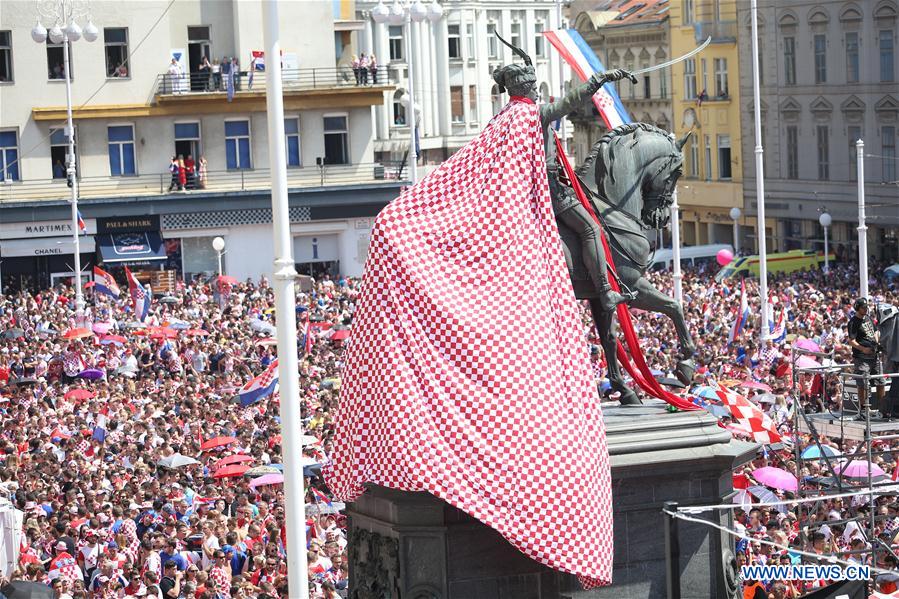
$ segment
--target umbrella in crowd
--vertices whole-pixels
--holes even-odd
[[[838,450],[828,445],[822,445],[814,444],[806,448],[801,454],[802,459],[810,460],[821,459],[824,455],[831,459],[842,455]]]
[[[4,331],[3,336],[4,339],[15,339],[24,337],[24,330],[20,328],[11,328]]]
[[[215,465],[215,470],[228,465],[233,464],[251,462],[255,460],[252,456],[241,454],[236,454],[234,455],[228,456],[218,461]]]
[[[836,466],[834,469],[835,474],[842,476],[843,478],[862,479],[867,479],[869,475],[869,469],[872,479],[882,480],[887,478],[885,471],[878,466],[863,460],[854,460],[848,463]]]
[[[794,492],[798,491],[798,481],[794,475],[782,469],[768,466],[754,470],[751,475],[754,479],[765,486],[786,491]]]
[[[821,352],[822,350],[819,344],[810,339],[804,338],[795,341],[793,345],[798,348],[803,349],[810,351],[817,352]]]
[[[270,465],[263,465],[250,468],[243,475],[250,477],[255,477],[270,474],[278,474],[282,472],[279,469]]]
[[[173,469],[197,464],[201,463],[194,458],[177,453],[158,460],[157,465]]]
[[[200,329],[187,329],[184,334],[188,336],[197,337],[204,337],[209,335],[208,331]]]
[[[243,475],[249,468],[243,464],[233,464],[217,469],[213,475],[213,478],[217,479],[239,477]]]
[[[160,303],[165,304],[171,305],[172,304],[176,304],[180,301],[176,298],[171,296],[164,296],[158,300]]]
[[[260,486],[277,485],[283,484],[284,480],[283,474],[279,473],[270,473],[251,480],[249,485],[252,489]]]
[[[62,336],[65,339],[77,339],[89,337],[93,335],[93,332],[87,328],[80,327],[70,329],[64,332]]]
[[[821,363],[816,360],[810,356],[802,355],[797,358],[796,363],[797,368],[817,368],[821,367]]]
[[[64,398],[67,400],[78,401],[82,401],[90,399],[95,397],[95,393],[89,390],[80,388],[74,388],[65,393]]]
[[[84,379],[91,380],[97,380],[102,379],[105,375],[104,371],[96,368],[86,369],[80,372],[77,376]]]
[[[769,385],[751,380],[744,380],[739,383],[739,386],[742,387],[752,389],[756,389],[768,392],[772,392],[772,388]]]
[[[100,343],[105,345],[108,344],[114,344],[120,346],[127,342],[127,339],[123,336],[107,334],[100,338]]]
[[[20,580],[15,580],[0,588],[0,593],[7,599],[55,599],[57,596],[51,587],[46,584],[35,582]]]
[[[112,327],[112,323],[100,322],[95,322],[92,327],[92,331],[96,334],[100,335],[104,335],[108,333],[108,332]]]
[[[219,436],[205,441],[201,446],[201,451],[207,451],[221,447],[223,447],[236,442],[236,438],[232,436]]]
[[[760,502],[764,503],[777,504],[773,507],[781,512],[786,513],[787,509],[781,501],[781,498],[776,495],[773,491],[762,486],[754,485],[747,488],[746,491],[758,499]]]

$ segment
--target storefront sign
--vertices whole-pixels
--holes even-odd
[[[146,216],[121,217],[103,218],[97,219],[97,232],[102,234],[106,233],[110,234],[132,232],[137,232],[160,231],[160,215],[150,215]]]
[[[54,237],[72,235],[74,226],[70,220],[60,220],[61,221],[25,222],[16,223],[10,222],[0,223],[0,239],[29,239],[45,237]],[[85,219],[86,230],[84,234],[95,234],[97,229],[97,223],[95,219]]]
[[[73,251],[73,240],[71,236],[65,237],[50,237],[35,239],[0,240],[0,257],[6,258],[13,257],[46,256],[59,255],[71,255]],[[81,254],[94,253],[96,248],[94,236],[80,236],[79,241]]]

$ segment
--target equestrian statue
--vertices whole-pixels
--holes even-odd
[[[583,164],[576,169],[576,175],[600,222],[582,205],[560,167],[552,123],[589,103],[593,95],[606,83],[626,78],[636,83],[636,77],[628,71],[618,69],[594,75],[586,82],[554,101],[541,105],[539,109],[546,153],[547,173],[553,207],[576,297],[588,301],[606,358],[609,379],[612,389],[619,392],[621,405],[634,405],[642,403],[638,396],[625,382],[616,358],[617,338],[613,330],[616,306],[621,303],[647,311],[662,313],[672,319],[678,335],[679,357],[675,373],[681,383],[688,384],[693,376],[695,347],[685,320],[682,307],[671,297],[659,291],[645,276],[652,259],[657,231],[668,225],[672,198],[683,164],[682,148],[690,134],[677,142],[668,132],[646,123],[624,124],[610,131],[595,143]],[[507,65],[494,71],[493,77],[502,92],[536,101],[536,75],[529,55],[496,36],[526,63]],[[613,291],[608,277],[612,274],[603,251],[600,226],[604,230],[611,252],[621,293]]]

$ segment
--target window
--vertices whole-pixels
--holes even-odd
[[[469,85],[469,122],[479,122],[478,111],[477,85]]]
[[[667,82],[668,78],[667,67],[659,69],[658,73],[659,81],[659,93],[661,99],[667,99]]]
[[[798,179],[798,128],[795,126],[787,126],[786,130],[787,164],[787,179]]]
[[[128,58],[128,28],[104,28],[104,37],[107,77],[130,77],[130,66]]]
[[[52,80],[63,80],[65,67],[63,44],[53,44],[48,35],[46,44],[48,73],[48,78]],[[69,75],[70,81],[73,80],[73,69],[71,68],[73,63],[72,47],[70,44],[69,49],[69,61],[70,71]]]
[[[403,61],[403,26],[392,26],[394,25],[388,27],[389,43],[389,56],[391,61]]]
[[[729,96],[728,81],[727,62],[726,58],[714,58],[715,80],[715,84],[716,96],[720,98],[725,98]]]
[[[707,79],[707,62],[705,58],[700,60],[701,66],[701,86],[699,89],[700,93],[707,93],[709,89]]]
[[[250,143],[250,128],[249,121],[245,120],[234,121],[225,121],[225,135],[226,165],[228,170],[252,169]]]
[[[684,60],[684,95],[685,99],[695,99],[697,96],[696,73],[696,66],[695,59],[690,59]]]
[[[450,86],[451,106],[451,118],[453,123],[460,123],[464,121],[463,106],[463,88],[460,86]]]
[[[17,132],[13,130],[0,131],[0,181],[16,181],[20,180],[18,158]]]
[[[651,78],[649,72],[643,76],[643,99],[651,99]],[[643,69],[649,66],[648,64],[643,64]]]
[[[815,82],[819,84],[827,82],[826,71],[826,36],[822,34],[816,34],[814,38],[815,75]]]
[[[684,25],[692,24],[694,19],[694,0],[683,0],[683,11],[682,20]]]
[[[493,59],[498,59],[499,57],[498,42],[495,33],[497,28],[495,23],[487,23],[487,40],[488,58]]]
[[[11,31],[0,31],[0,83],[5,82],[10,82],[14,81],[13,72],[12,49]]]
[[[108,151],[111,176],[127,176],[136,174],[136,168],[134,138],[134,130],[133,125],[118,125],[114,126],[108,126],[107,130],[108,134]]]
[[[861,126],[849,126],[847,129],[848,134],[849,156],[850,171],[849,176],[850,180],[853,181],[857,180],[857,154],[856,141],[862,138]]]
[[[534,25],[535,55],[539,58],[546,58],[546,52],[545,39],[543,33],[546,24],[542,22],[536,22]]]
[[[345,164],[349,164],[348,135],[348,118],[345,114],[336,116],[324,116],[324,125],[325,164],[332,165]]]
[[[710,138],[709,134],[704,136],[705,146],[705,175],[706,180],[711,180],[712,166],[712,155]]]
[[[847,32],[845,40],[846,48],[846,79],[848,83],[857,83],[859,79],[859,41],[857,32]]]
[[[474,28],[473,24],[470,23],[466,25],[466,41],[467,57],[470,61],[476,59],[475,47]]]
[[[623,83],[626,81],[628,88],[628,98],[632,100],[636,98],[636,86],[629,80],[623,79],[618,81]],[[634,67],[632,63],[627,63],[625,67],[627,71],[634,72]]]
[[[522,47],[521,38],[521,23],[516,21],[516,22],[511,23],[511,31],[510,42],[513,46],[518,47]]]
[[[175,154],[185,158],[191,156],[198,160],[201,153],[200,144],[200,124],[197,122],[190,122],[186,123],[174,123],[175,145]]]
[[[699,178],[699,149],[698,142],[695,135],[692,135],[689,140],[689,145],[688,176],[692,178]]]
[[[894,81],[894,38],[892,30],[881,30],[879,34],[880,68],[880,80],[883,82],[890,82]]]
[[[795,38],[791,37],[784,37],[784,65],[785,85],[796,85],[795,55]]]
[[[298,167],[302,166],[301,159],[300,143],[299,120],[298,116],[291,118],[285,118],[284,122],[286,150],[287,167]]]
[[[502,108],[502,96],[497,85],[493,85],[491,89],[491,100],[492,114],[497,115]]]
[[[732,179],[731,160],[731,143],[729,135],[717,135],[718,149],[718,155],[719,179],[724,180]]]
[[[460,27],[457,23],[456,25],[448,25],[448,55],[450,59],[462,59],[461,48]]]
[[[405,92],[400,89],[395,92],[393,98],[393,104],[394,126],[404,126],[407,124],[405,107],[402,101],[402,98]]]
[[[882,181],[888,183],[897,181],[896,152],[896,129],[892,126],[886,126],[882,128]]]
[[[817,128],[817,147],[818,169],[818,180],[829,180],[829,127],[819,125]]]
[[[65,129],[62,128],[58,129],[50,129],[51,165],[52,175],[53,179],[66,179],[67,175],[68,157],[68,141]],[[77,161],[77,130],[76,137],[75,153]],[[77,174],[77,162],[76,164],[76,176]]]

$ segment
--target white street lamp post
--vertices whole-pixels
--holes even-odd
[[[372,18],[377,24],[388,22],[393,25],[404,25],[405,50],[407,65],[407,82],[409,99],[406,110],[410,136],[409,165],[410,182],[414,185],[417,181],[417,162],[416,133],[417,125],[414,80],[414,55],[412,49],[412,22],[421,22],[427,19],[433,22],[439,21],[443,13],[443,9],[435,0],[427,7],[422,4],[420,0],[402,2],[395,0],[390,9],[385,6],[381,0],[371,12]]]
[[[75,146],[71,88],[70,44],[77,41],[83,36],[86,41],[92,42],[97,39],[99,31],[90,19],[83,30],[74,20],[88,14],[87,3],[76,0],[45,0],[36,4],[40,17],[31,32],[32,39],[37,43],[44,44],[49,36],[53,43],[62,43],[67,115],[66,134],[68,142],[67,155],[67,177],[71,190],[71,223],[73,235],[74,275],[76,298],[76,312],[80,314],[84,308],[83,289],[81,283],[80,235],[78,201],[78,182],[76,174]],[[40,22],[41,16],[55,23],[49,32]],[[68,24],[63,30],[59,23]]]
[[[672,203],[670,208],[671,214],[670,222],[673,254],[672,256],[673,268],[674,298],[681,307],[683,302],[682,283],[680,235],[679,210],[677,186],[672,193]]]
[[[832,218],[830,214],[824,211],[819,217],[819,222],[823,228],[824,234],[824,273],[829,273],[829,228],[832,223]]]
[[[766,348],[770,331],[769,325],[767,275],[766,220],[765,215],[763,150],[761,128],[760,73],[759,69],[758,34],[758,14],[757,0],[751,0],[752,61],[754,104],[755,146],[755,163],[757,194],[757,238],[758,242],[761,316],[761,327],[760,340],[762,349]]]
[[[738,255],[740,251],[740,240],[739,219],[741,216],[741,210],[737,207],[733,207],[730,211],[729,215],[733,221],[733,230],[734,252]]]
[[[282,75],[280,61],[276,58],[281,55],[278,9],[278,0],[263,0],[263,36],[265,56],[269,57],[265,77],[266,90],[267,128],[271,169],[272,211],[275,255],[273,281],[275,296],[276,334],[279,365],[280,403],[283,459],[285,476],[284,493],[289,594],[290,598],[309,599],[306,532],[305,497],[301,439],[304,429],[301,417],[296,315],[295,266],[291,237],[287,182]]]
[[[857,228],[858,234],[860,289],[860,297],[868,298],[868,263],[867,240],[867,232],[865,210],[865,192],[864,185],[865,181],[864,168],[864,141],[860,139],[856,141],[857,161],[858,200],[859,218],[859,223]]]
[[[225,242],[224,237],[218,236],[213,239],[212,243],[213,249],[217,252],[218,264],[218,272],[220,278],[223,274],[222,261],[222,256],[224,252],[225,246]]]

